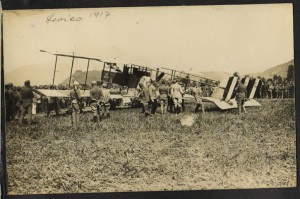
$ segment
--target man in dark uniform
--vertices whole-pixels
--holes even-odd
[[[237,85],[235,89],[236,94],[236,98],[238,109],[238,114],[241,114],[242,110],[242,108],[244,112],[247,113],[245,107],[245,102],[247,94],[247,88],[241,81],[241,79],[238,79],[238,81]]]
[[[167,95],[168,99],[168,103],[166,104],[168,104],[167,109],[171,114],[173,111],[174,104],[173,100],[171,96],[171,88],[170,88],[172,84],[172,83],[170,80],[168,83],[167,81],[168,93],[168,97]]]
[[[28,123],[29,124],[31,124],[32,116],[32,104],[34,96],[32,89],[30,85],[30,81],[28,80],[24,82],[24,86],[21,89],[21,96],[22,102],[21,111],[21,115],[19,119],[19,124],[22,124],[23,122],[24,117],[27,111]]]
[[[5,100],[6,116],[6,121],[9,121],[14,120],[15,110],[16,103],[14,91],[13,93],[13,85],[14,84],[10,83],[6,85],[5,86]]]

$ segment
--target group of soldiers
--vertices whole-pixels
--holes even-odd
[[[20,87],[15,90],[14,91],[14,87],[12,83],[5,85],[5,99],[6,117],[6,121],[11,121],[16,119],[17,118],[18,119],[20,124],[22,124],[26,113],[28,114],[28,124],[31,124],[32,118],[32,109],[34,102],[33,100],[35,96],[32,89],[30,85],[30,81],[28,80],[24,82],[24,86]]]
[[[185,109],[184,101],[183,96],[185,93],[190,92],[195,96],[196,104],[195,112],[199,112],[199,108],[201,107],[204,114],[204,106],[202,102],[203,92],[203,84],[199,83],[195,85],[194,89],[188,89],[184,90],[182,85],[180,85],[180,80],[175,79],[170,82],[163,80],[160,83],[156,82],[151,82],[140,83],[139,86],[140,90],[138,95],[138,99],[142,105],[142,111],[146,116],[150,116],[155,114],[158,106],[160,106],[161,113],[163,116],[167,112],[178,114]]]
[[[89,103],[89,105],[91,108],[93,115],[92,121],[97,122],[101,121],[104,117],[110,117],[110,110],[109,112],[110,106],[109,102],[110,100],[110,91],[107,89],[103,87],[103,82],[101,81],[92,81],[91,84]],[[82,113],[82,108],[83,106],[79,82],[75,81],[74,81],[73,85],[73,89],[70,90],[70,98],[71,102],[70,107],[72,118],[72,125],[74,126],[78,125],[80,113]]]
[[[294,81],[289,81],[285,80],[281,82],[275,81],[271,79],[262,82],[262,86],[261,87],[258,91],[257,96],[259,98],[267,98],[271,99],[276,98],[293,98],[294,96],[294,90],[295,88]]]

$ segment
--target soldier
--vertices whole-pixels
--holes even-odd
[[[28,122],[29,126],[31,124],[32,116],[32,104],[34,96],[32,89],[30,85],[30,81],[28,80],[24,82],[24,86],[21,89],[21,97],[22,101],[21,110],[21,114],[19,120],[19,124],[22,124],[23,122],[24,117],[27,111]]]
[[[149,107],[150,99],[148,87],[143,84],[144,83],[139,83],[139,86],[141,90],[140,91],[138,95],[139,95],[139,98],[142,104],[142,113],[144,113],[146,117],[150,115],[149,111]]]
[[[110,106],[110,90],[106,88],[103,87],[103,83],[102,82],[98,82],[99,84],[99,89],[100,89],[102,94],[100,99],[102,108],[102,114],[105,118],[106,117],[110,118],[110,110],[109,112]]]
[[[171,87],[172,83],[170,82],[169,81],[167,87],[168,85],[168,101],[167,105],[168,103],[168,108],[167,108],[170,113],[174,112],[173,111],[174,104],[173,100],[171,96]]]
[[[21,113],[22,105],[21,90],[21,87],[17,86],[19,87],[16,87],[15,93],[16,99],[16,119],[17,119],[19,120],[21,116],[20,117]]]
[[[195,113],[199,112],[199,109],[201,105],[202,113],[205,113],[205,110],[204,105],[202,101],[203,93],[203,89],[202,91],[203,85],[205,83],[199,83],[198,86],[197,85],[194,92],[195,100],[196,100],[196,104]]]
[[[159,84],[157,82],[153,82],[149,87],[150,102],[151,106],[151,113],[153,116],[156,112],[156,111],[158,104],[157,99],[159,95],[159,88],[158,90]]]
[[[72,125],[74,126],[78,125],[79,121],[80,112],[80,106],[81,94],[79,88],[79,84],[76,80],[75,82],[74,80],[73,89],[70,90],[71,105],[72,119]]]
[[[101,121],[100,120],[100,113],[99,106],[98,104],[102,95],[102,92],[96,84],[96,81],[92,81],[91,83],[91,87],[92,87],[90,91],[90,105],[92,109],[93,115],[92,121],[95,122]]]
[[[273,98],[274,90],[274,86],[272,82],[270,81],[268,81],[268,95],[271,100]]]
[[[247,87],[242,83],[240,78],[239,77],[236,88],[235,89],[236,95],[236,99],[238,107],[238,114],[241,114],[242,108],[244,112],[247,113],[245,107],[245,102],[247,94]]]
[[[170,88],[171,96],[174,103],[174,110],[176,114],[179,114],[181,110],[182,99],[181,86],[179,85],[177,80],[173,80],[173,83]]]
[[[16,96],[14,91],[13,90],[13,85],[14,84],[10,83],[6,85],[5,86],[5,99],[6,117],[6,121],[9,121],[14,120],[16,109]]]
[[[160,93],[159,97],[160,105],[161,113],[162,115],[166,114],[167,109],[168,93],[169,88],[168,87],[165,80],[162,80],[161,85],[159,87],[159,93]]]

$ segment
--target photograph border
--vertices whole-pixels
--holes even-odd
[[[248,189],[209,190],[177,191],[162,191],[140,192],[121,192],[99,193],[62,194],[46,194],[24,195],[7,195],[6,151],[5,144],[5,133],[4,100],[4,90],[3,69],[4,65],[3,48],[3,34],[1,33],[1,104],[1,166],[0,170],[1,174],[1,191],[3,198],[14,199],[35,199],[39,198],[48,199],[73,198],[77,199],[82,198],[141,198],[226,198],[246,198],[253,198],[257,199],[264,198],[280,199],[295,198],[300,198],[300,189],[298,184],[300,180],[299,163],[299,149],[300,137],[299,133],[300,125],[300,121],[299,117],[300,113],[300,77],[300,69],[298,65],[300,65],[300,30],[299,26],[300,22],[300,2],[296,0],[230,0],[226,1],[218,0],[205,0],[201,1],[191,0],[131,0],[127,1],[117,0],[2,0],[2,10],[18,10],[41,9],[57,9],[80,8],[113,7],[137,7],[160,6],[182,6],[211,5],[227,5],[250,4],[264,4],[287,3],[293,3],[293,9],[294,43],[294,56],[295,66],[295,95],[296,117],[296,141],[297,183],[297,188],[270,188]],[[1,16],[1,30],[3,30],[3,21]]]

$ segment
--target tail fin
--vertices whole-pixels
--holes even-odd
[[[255,94],[260,81],[258,78],[256,78],[252,87],[249,94],[248,93],[249,98],[248,96],[249,99],[253,99]]]
[[[234,77],[230,77],[227,83],[227,84],[224,95],[223,99],[226,101],[229,101],[232,97],[234,90],[235,87],[237,83],[238,77],[236,76],[232,76]]]

